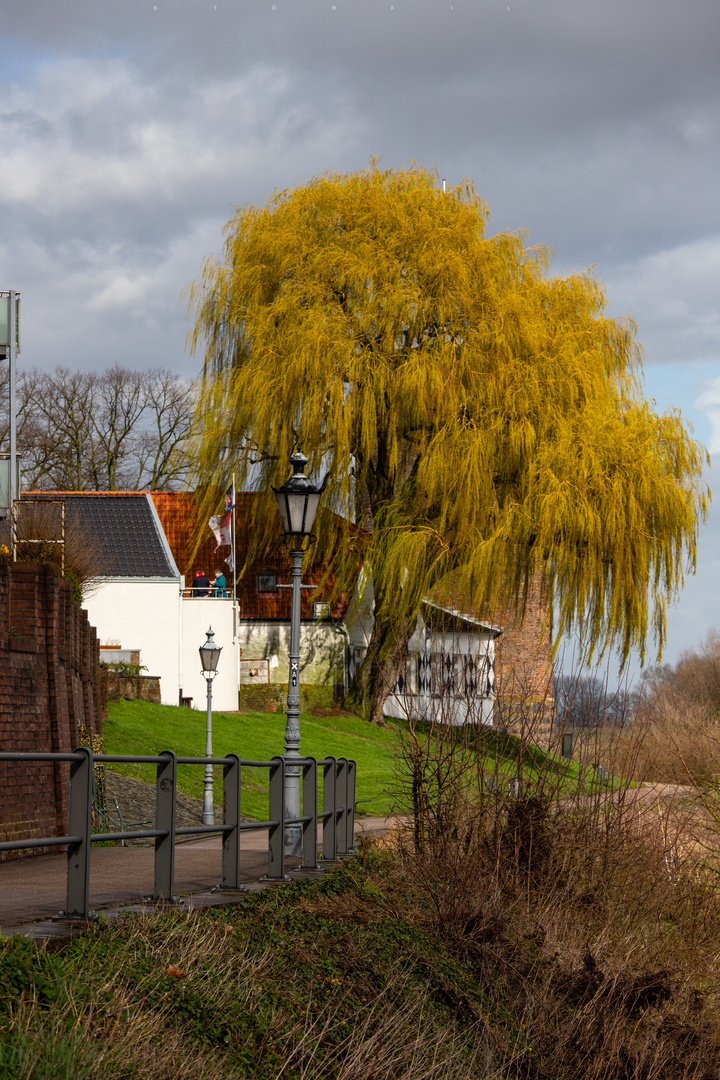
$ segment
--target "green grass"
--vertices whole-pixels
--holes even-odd
[[[392,720],[385,729],[353,716],[317,716],[305,714],[301,717],[301,752],[320,759],[329,755],[354,759],[357,763],[357,798],[361,801],[360,814],[382,815],[405,809],[399,802],[395,764],[403,723]],[[180,756],[204,756],[206,714],[198,710],[122,700],[108,702],[108,717],[104,725],[106,753],[155,755],[164,750],[173,750]],[[497,772],[500,781],[517,776],[520,756],[526,784],[542,774],[558,795],[569,795],[583,785],[577,764],[521,742],[516,737],[487,727],[474,736],[483,756],[482,769],[485,774]],[[260,712],[242,714],[215,712],[213,716],[213,755],[221,757],[232,751],[249,760],[266,760],[283,751],[285,720],[284,714]],[[268,816],[266,770],[243,769],[242,812],[261,820]],[[201,766],[180,766],[178,782],[179,791],[201,799],[203,775]],[[151,782],[155,779],[154,765],[114,765],[113,770]],[[215,767],[214,802],[222,804],[221,768]],[[421,737],[428,737],[429,724],[416,726]]]
[[[321,759],[329,755],[357,761],[357,798],[373,800],[361,803],[359,812],[383,816],[393,810],[393,757],[398,739],[398,726],[383,729],[355,717],[340,716],[320,717],[302,715],[301,720],[302,753]],[[154,755],[164,750],[173,750],[180,756],[205,756],[205,712],[185,708],[122,700],[108,702],[108,719],[104,723],[105,751],[110,754]],[[213,712],[213,755],[221,757],[233,751],[248,760],[266,760],[283,752],[285,715],[263,712],[240,714]],[[267,770],[243,769],[242,812],[259,819],[267,818]],[[177,786],[182,793],[202,798],[202,766],[180,766]],[[155,767],[150,765],[114,765],[112,770],[150,782],[155,778]],[[222,803],[221,767],[216,767],[214,793],[216,804]]]

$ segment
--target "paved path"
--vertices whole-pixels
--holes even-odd
[[[54,854],[10,860],[0,864],[0,932],[6,933],[33,921],[53,919],[65,906],[66,874],[66,856]],[[90,906],[93,911],[125,904],[138,904],[152,895],[154,883],[154,849],[150,847],[118,847],[94,847],[90,862]],[[179,896],[205,895],[221,881],[221,838],[217,836],[176,845],[175,862],[175,893]],[[260,831],[243,833],[241,841],[241,878],[244,883],[256,882],[267,872],[267,833]],[[391,824],[391,819],[381,818],[357,818],[355,833],[383,831]],[[300,861],[288,860],[289,869]]]

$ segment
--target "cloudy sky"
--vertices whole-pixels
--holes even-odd
[[[3,0],[0,54],[0,288],[21,289],[23,306],[22,364],[100,369],[116,361],[132,367],[162,365],[191,376],[199,363],[184,349],[188,324],[180,292],[199,274],[204,257],[221,251],[222,227],[238,204],[263,202],[273,190],[301,183],[319,172],[358,170],[377,154],[388,167],[418,161],[453,184],[469,176],[490,207],[490,230],[528,228],[530,240],[553,247],[556,273],[593,266],[606,287],[611,314],[631,314],[646,350],[646,389],[660,410],[677,405],[720,462],[720,137],[720,5],[714,0],[120,0]],[[720,525],[712,518],[702,538],[700,571],[670,615],[668,661],[720,622]]]

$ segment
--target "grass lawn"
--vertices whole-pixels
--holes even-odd
[[[301,718],[301,752],[321,759],[328,755],[353,759],[357,762],[357,799],[364,800],[358,808],[360,814],[383,815],[403,808],[398,801],[398,784],[394,775],[396,754],[403,725],[398,721],[389,721],[389,728],[381,728],[353,716],[316,717],[305,713]],[[205,713],[198,710],[123,700],[108,702],[108,718],[104,725],[106,753],[152,755],[169,749],[181,756],[203,756],[205,744]],[[285,720],[284,714],[260,712],[242,714],[213,712],[213,754],[219,758],[232,751],[246,759],[265,760],[283,751]],[[544,789],[565,796],[583,786],[577,764],[526,744],[522,750],[523,772],[526,784],[541,775],[545,777]],[[496,773],[500,782],[517,776],[520,739],[488,727],[478,734],[483,774]],[[242,811],[261,820],[268,817],[266,770],[243,769]],[[182,793],[202,798],[203,766],[180,766],[178,786]],[[156,778],[154,765],[114,765],[113,770],[151,782]],[[215,767],[215,804],[222,804],[221,767]],[[419,734],[427,736],[428,724],[418,724]]]
[[[383,729],[355,717],[340,716],[318,717],[304,714],[301,718],[301,752],[321,759],[329,755],[354,759],[357,763],[357,799],[372,799],[361,804],[358,812],[378,815],[389,813],[394,806],[391,794],[395,747],[398,739],[398,726]],[[104,725],[105,751],[112,754],[154,755],[164,750],[172,750],[181,756],[204,756],[206,712],[193,709],[122,700],[108,702],[108,717]],[[283,751],[285,715],[261,712],[245,714],[213,712],[213,755],[221,757],[232,751],[250,760],[266,760]],[[243,769],[242,811],[261,820],[267,818],[267,770]],[[202,798],[203,766],[180,766],[178,786],[182,793]],[[113,770],[148,781],[155,781],[155,767],[150,765],[113,765]],[[216,767],[214,795],[216,804],[222,803],[222,767]]]

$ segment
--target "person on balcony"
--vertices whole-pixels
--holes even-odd
[[[227,597],[227,584],[226,579],[221,569],[216,569],[215,576],[211,592],[211,596],[216,597]]]
[[[191,595],[194,597],[207,597],[210,590],[210,582],[207,576],[203,570],[198,570],[195,575],[191,591]]]

